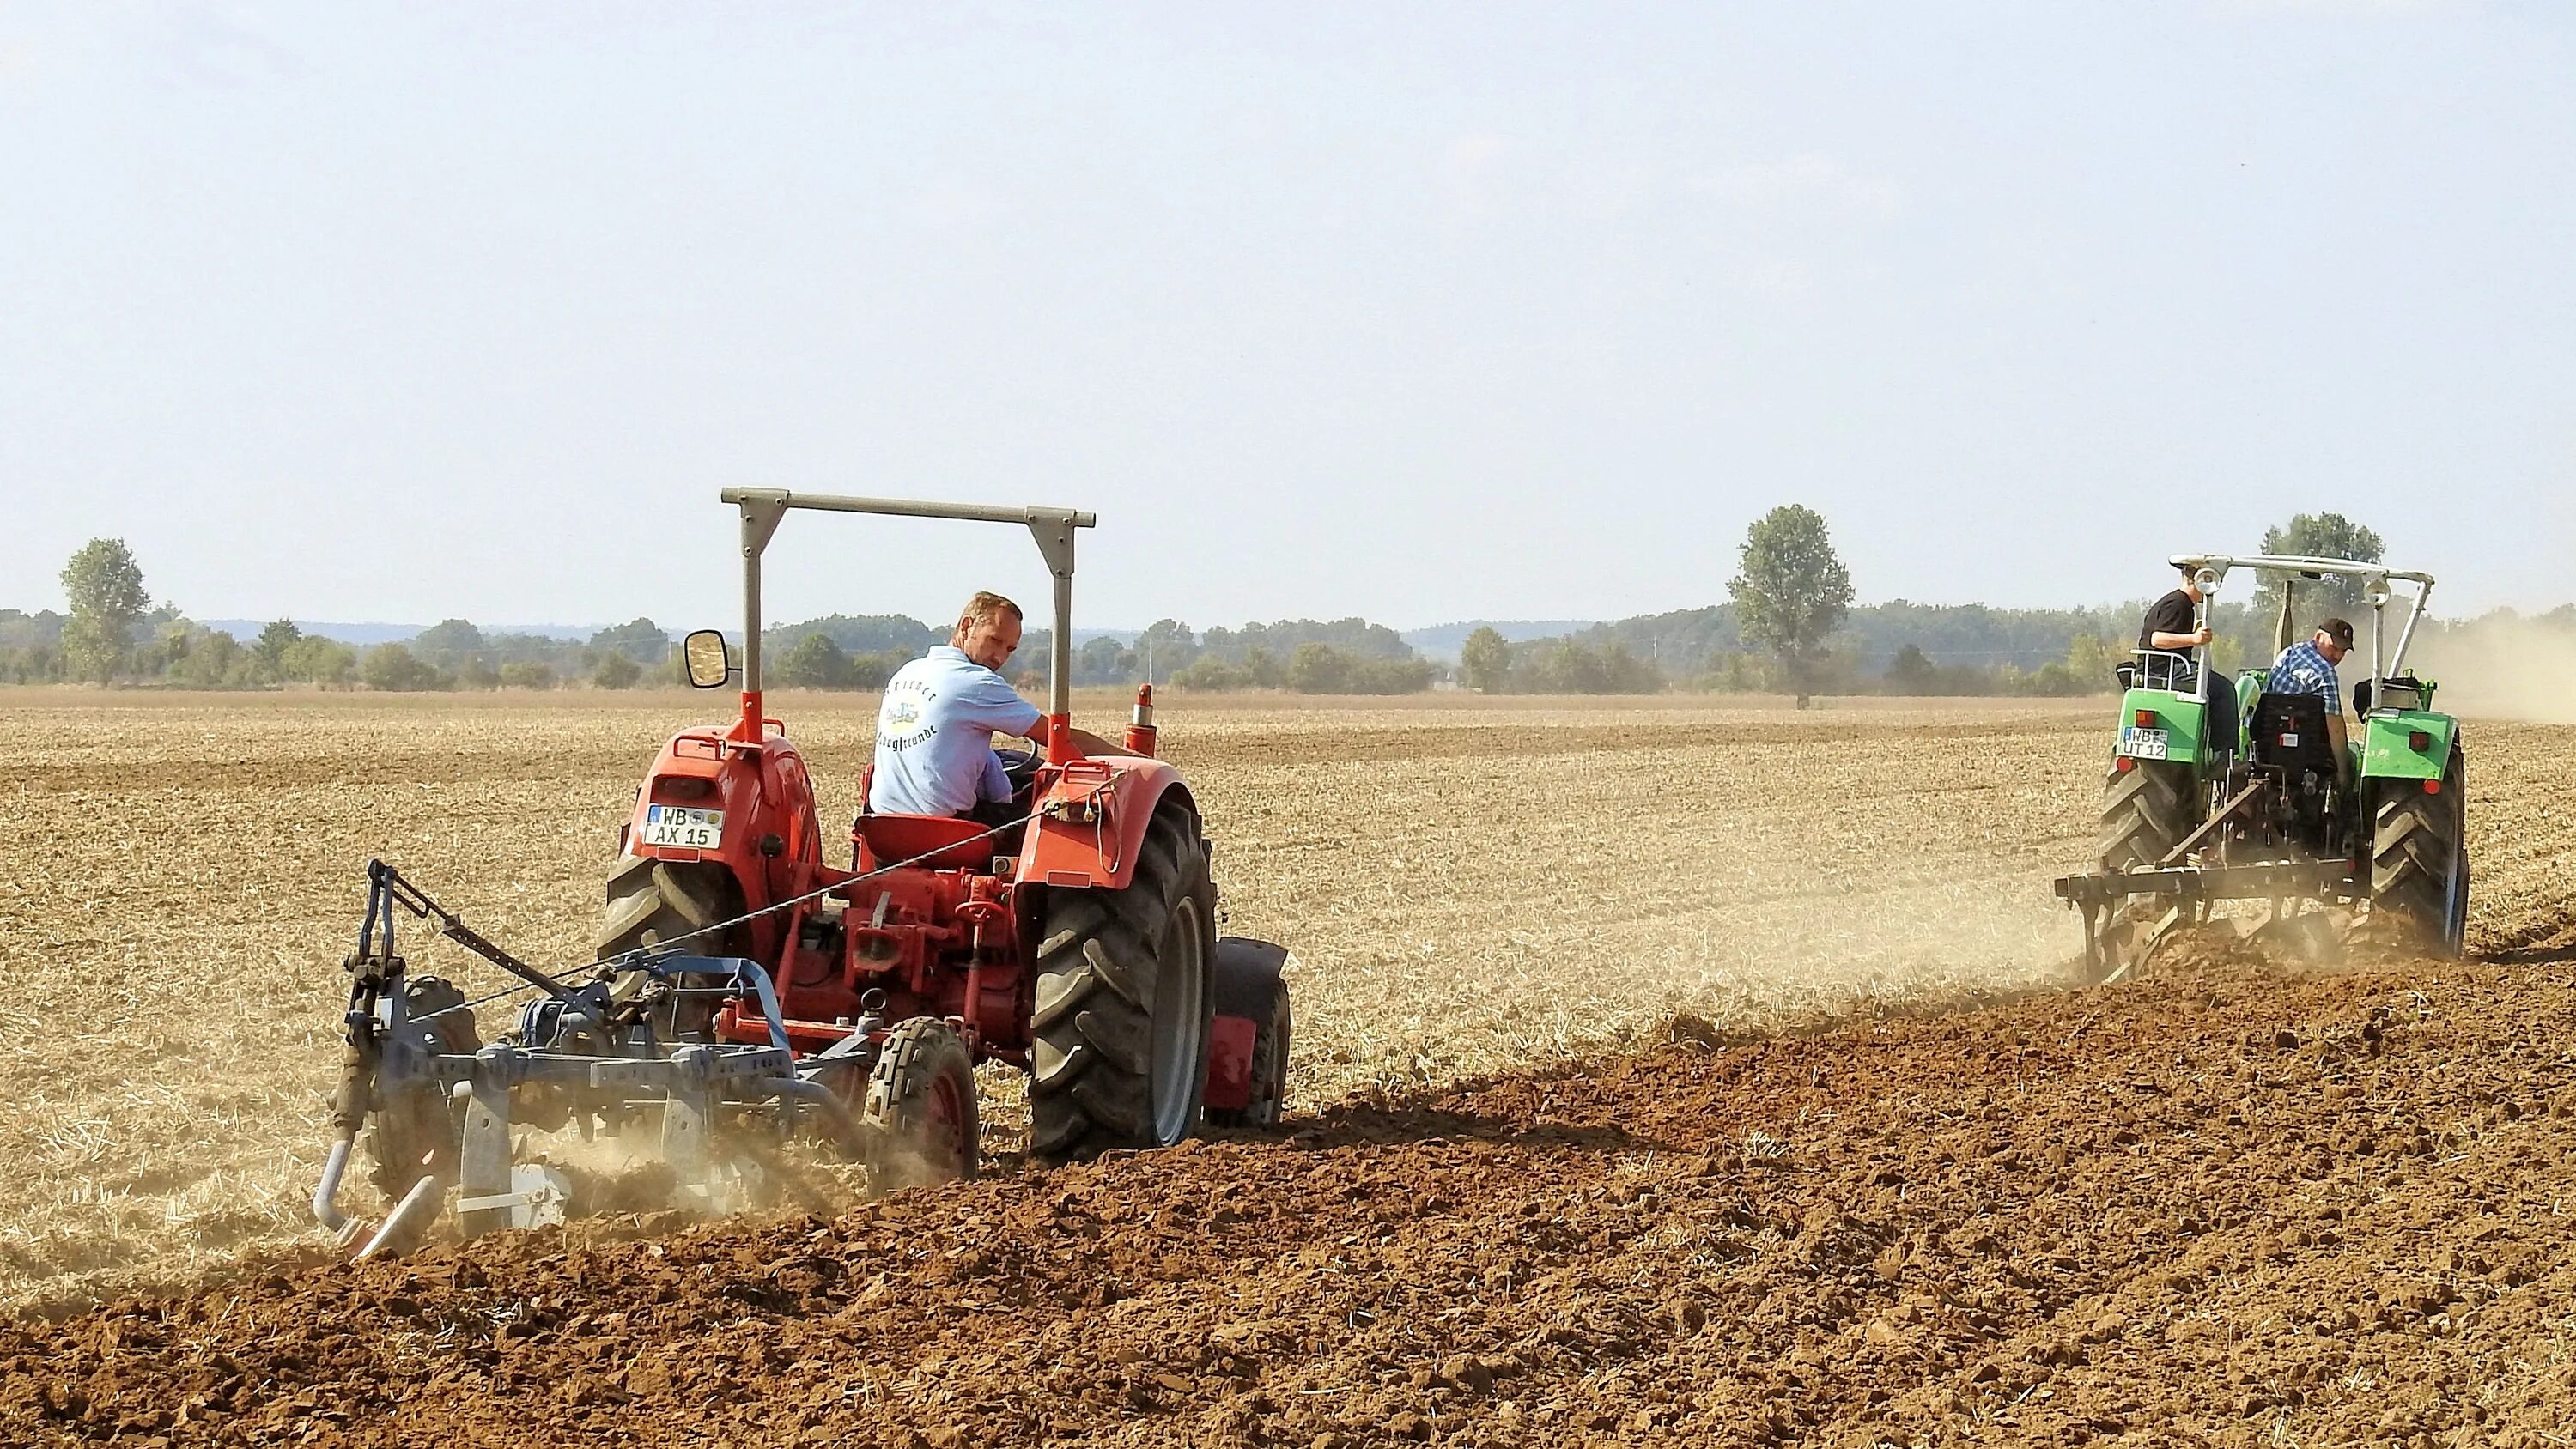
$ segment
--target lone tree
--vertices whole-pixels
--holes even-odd
[[[1779,506],[1751,525],[1741,552],[1740,574],[1728,582],[1741,634],[1748,643],[1774,651],[1802,709],[1809,705],[1826,639],[1843,623],[1853,594],[1848,572],[1831,547],[1824,518],[1809,508],[1795,504]]]
[[[1510,647],[1498,630],[1486,625],[1473,631],[1462,644],[1460,661],[1461,671],[1467,686],[1488,695],[1500,692],[1507,683],[1510,667]]]
[[[2370,564],[2383,561],[2384,542],[2376,532],[2335,513],[2297,514],[2285,526],[2267,529],[2263,539],[2264,554],[2343,559]],[[2316,621],[2331,614],[2350,617],[2365,608],[2359,579],[2329,574],[2321,579],[2298,578],[2295,582],[2292,639],[2303,639]],[[2277,616],[2283,582],[2267,575],[2253,598],[2252,623],[2267,632]]]
[[[66,671],[75,678],[106,684],[124,669],[130,654],[133,630],[143,621],[149,600],[138,564],[122,539],[93,539],[70,558],[59,576],[71,605],[60,643]]]

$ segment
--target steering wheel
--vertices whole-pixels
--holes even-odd
[[[1041,756],[1038,748],[1033,744],[1025,747],[995,748],[994,752],[1002,764],[1015,796],[1029,789],[1037,771]]]

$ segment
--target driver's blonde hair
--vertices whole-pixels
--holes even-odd
[[[994,623],[1006,615],[1015,621],[1025,618],[1019,606],[1008,598],[988,591],[978,591],[967,602],[952,632],[951,647],[963,647],[970,633],[977,625]]]

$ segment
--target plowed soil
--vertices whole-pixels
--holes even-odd
[[[0,1439],[10,1443],[831,1444],[1889,1443],[2553,1444],[2576,1411],[2576,1267],[2568,1254],[2576,987],[2564,959],[2299,978],[2216,962],[2178,980],[1724,1046],[1683,1020],[1675,1044],[1594,1070],[1507,1077],[1380,1108],[1336,1108],[1283,1132],[901,1195],[832,1216],[685,1227],[643,1218],[487,1240],[390,1264],[266,1263],[204,1289],[0,1332]]]

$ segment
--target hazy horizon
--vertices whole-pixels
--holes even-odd
[[[2435,573],[2443,615],[2566,604],[2575,515],[2575,14],[2525,5],[2211,0],[2181,5],[936,8],[17,4],[0,13],[0,381],[0,607],[60,608],[60,564],[90,536],[127,538],[155,595],[200,618],[736,621],[731,484],[1087,507],[1076,621],[1360,616],[1417,629],[1472,619],[1609,619],[1720,602],[1747,522],[1782,501],[1824,512],[1863,599],[2049,608],[2153,594],[2175,550],[2248,550],[2292,512],[2343,511],[2385,535],[2391,561]],[[979,585],[1043,605],[1045,578],[1027,538],[1002,529],[796,516],[771,550],[770,615],[944,613]]]

